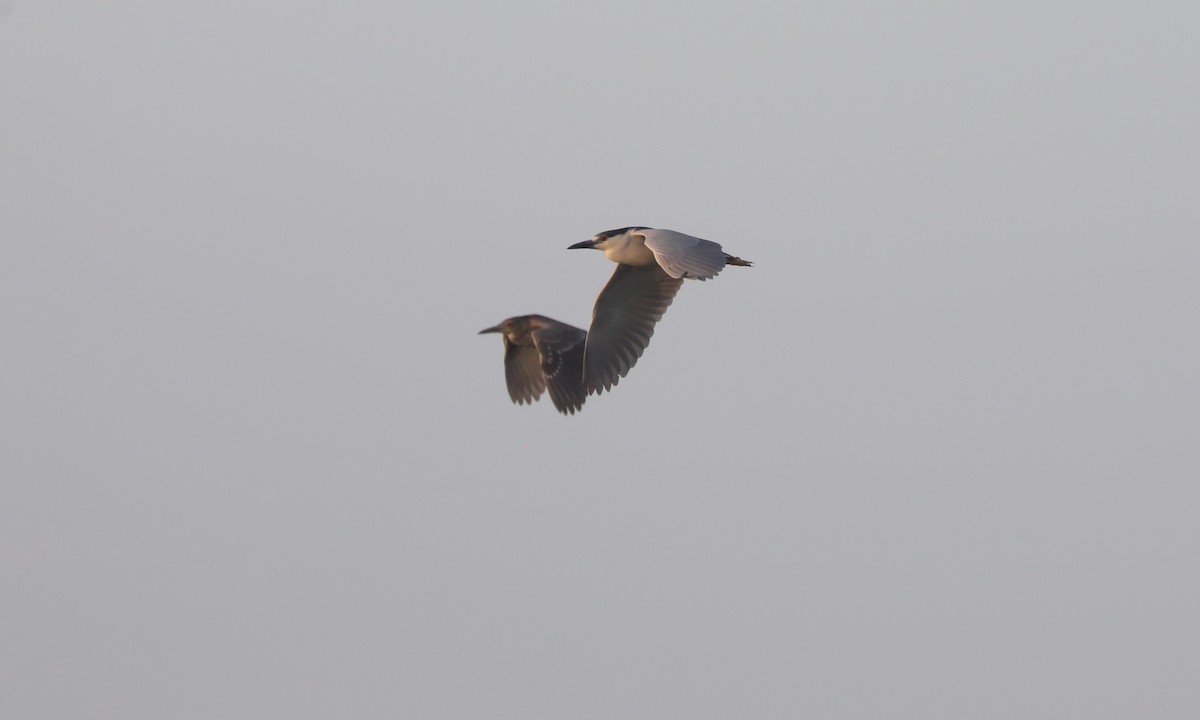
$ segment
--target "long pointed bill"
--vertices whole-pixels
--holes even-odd
[[[504,331],[500,325],[492,327],[479,331],[478,335],[479,334],[496,333],[503,333]]]
[[[590,239],[585,241],[573,244],[566,249],[591,249],[595,247],[595,239]]]

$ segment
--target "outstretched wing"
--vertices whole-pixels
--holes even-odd
[[[533,332],[533,340],[540,355],[541,369],[552,401],[559,412],[565,414],[573,414],[582,408],[587,396],[583,381],[583,361],[587,332],[573,326],[556,321]]]
[[[726,255],[718,243],[694,237],[670,230],[654,229],[646,229],[638,232],[644,239],[645,244],[654,254],[657,261],[672,278],[690,278],[704,280],[716,276],[726,264]]]
[[[611,389],[635,364],[649,343],[655,326],[671,303],[683,281],[666,273],[658,265],[635,266],[618,264],[617,269],[597,299],[585,346],[583,380],[589,395]]]
[[[513,402],[519,404],[531,403],[537,400],[545,389],[546,385],[540,364],[538,351],[533,345],[518,345],[511,342],[506,335],[504,339],[505,351],[505,373],[508,392]]]

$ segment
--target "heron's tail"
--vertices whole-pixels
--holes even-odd
[[[726,264],[737,266],[745,266],[747,267],[752,266],[752,262],[731,255],[725,254]]]

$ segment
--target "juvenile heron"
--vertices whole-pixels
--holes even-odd
[[[750,266],[750,262],[724,253],[720,244],[669,230],[632,226],[599,233],[589,240],[570,245],[569,249],[589,248],[602,250],[618,267],[597,298],[585,346],[583,361],[583,382],[589,394],[610,390],[629,372],[648,345],[656,324],[662,317],[685,279],[706,280],[715,276],[727,265]]]
[[[482,330],[479,334],[502,333],[505,351],[504,361],[507,389],[512,401],[517,404],[534,403],[548,387],[551,400],[560,413],[573,414],[582,408],[587,396],[582,380],[586,331],[541,315],[528,315],[509,318],[493,327]]]

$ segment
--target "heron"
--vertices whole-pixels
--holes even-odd
[[[670,230],[631,226],[598,233],[588,240],[570,245],[569,249],[601,249],[618,267],[597,298],[583,352],[583,384],[589,394],[597,394],[616,385],[636,363],[648,345],[656,325],[672,302],[684,279],[706,280],[716,276],[726,265],[751,266],[751,262],[725,253],[718,243]]]
[[[583,365],[586,331],[568,324],[540,315],[523,315],[509,318],[495,326],[482,330],[479,334],[500,333],[503,337],[505,351],[504,360],[506,384],[510,398],[516,404],[534,403],[548,389],[551,400],[559,413],[572,414],[581,409],[587,397],[583,384]]]

